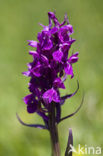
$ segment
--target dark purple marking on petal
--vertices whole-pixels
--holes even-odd
[[[17,118],[20,123],[25,126],[37,128],[43,129],[47,129],[44,125],[38,124],[28,124],[23,122],[20,118],[16,112],[16,114]]]
[[[65,156],[72,156],[72,154],[73,150],[72,152],[73,140],[72,129],[70,127],[69,131],[69,135],[66,149],[65,154]]]

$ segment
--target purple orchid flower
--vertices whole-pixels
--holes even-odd
[[[60,150],[58,140],[57,124],[58,124],[65,119],[66,119],[72,116],[78,112],[83,102],[81,104],[75,112],[65,117],[61,117],[61,110],[62,106],[65,102],[65,100],[75,95],[77,92],[79,88],[79,83],[77,82],[78,86],[76,91],[74,93],[66,95],[61,97],[59,89],[66,89],[64,82],[67,78],[68,75],[72,76],[69,78],[74,78],[73,68],[73,64],[77,62],[78,60],[78,52],[75,53],[70,56],[70,49],[72,45],[75,41],[75,39],[72,39],[71,35],[74,33],[72,25],[69,22],[67,15],[65,15],[64,20],[61,24],[59,22],[54,12],[48,12],[49,23],[48,26],[43,26],[45,25],[39,24],[43,27],[42,31],[38,33],[37,37],[38,41],[28,40],[28,45],[34,48],[34,51],[29,51],[29,54],[33,57],[33,61],[32,62],[28,64],[28,71],[22,73],[26,76],[30,77],[29,88],[30,94],[24,97],[24,101],[27,107],[28,114],[29,113],[37,113],[43,120],[45,125],[37,124],[27,124],[22,121],[18,115],[17,116],[17,117],[20,122],[21,123],[26,126],[39,128],[44,129],[46,129],[50,131],[52,143],[53,151],[53,155],[57,155],[60,156]],[[66,156],[69,156],[68,151],[68,147],[70,143],[69,142],[66,151]],[[70,131],[70,135],[72,134],[71,129]],[[71,136],[70,138],[72,141]]]

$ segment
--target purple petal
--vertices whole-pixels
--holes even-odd
[[[27,109],[28,113],[33,113],[37,111],[37,108],[38,102],[39,101],[35,100],[35,96],[32,94],[30,94],[26,96],[25,95],[24,100],[25,104],[27,104]]]
[[[70,25],[67,25],[69,33],[70,36],[74,31],[73,30],[73,29],[72,25],[68,24]]]
[[[67,14],[65,14],[64,19],[64,21],[59,25],[62,26],[67,22],[67,24],[69,24],[69,20],[68,19]]]
[[[51,40],[49,39],[44,41],[43,50],[50,50],[53,46],[53,44]]]
[[[37,111],[37,105],[36,100],[35,102],[27,105],[27,112],[29,113],[33,113]]]
[[[61,78],[56,78],[53,83],[53,86],[57,88],[60,88],[65,89],[64,83],[62,82]]]
[[[61,50],[64,52],[68,50],[69,50],[71,44],[68,42],[69,43],[64,43],[60,45]]]
[[[38,100],[41,96],[41,90],[40,92],[39,88],[36,88],[33,84],[34,89],[33,90],[33,94],[38,97]]]
[[[69,42],[68,42],[71,46],[72,44],[73,43],[77,40],[70,38],[69,37]]]
[[[44,102],[48,103],[47,104],[52,102],[53,101],[58,103],[59,101],[60,103],[59,97],[56,91],[57,90],[54,90],[53,88],[48,90],[43,94],[43,98]]]
[[[29,51],[29,54],[35,56],[33,57],[37,57],[38,59],[39,55],[37,52],[38,51]]]
[[[38,41],[41,42],[42,42],[42,33],[40,31],[37,36]]]
[[[72,78],[74,77],[72,65],[70,64],[66,64],[65,69],[64,67],[65,72],[67,75],[71,75],[71,79]]]
[[[23,98],[23,99],[25,103],[26,104],[30,104],[33,99],[33,95],[31,94],[28,95]]]
[[[73,31],[72,25],[68,24],[70,25],[65,25],[60,28],[59,34],[59,38],[61,41],[62,42],[69,42],[70,37],[68,36],[70,35],[74,32]]]
[[[52,35],[53,34],[57,33],[58,29],[57,27],[53,27],[50,31]]]
[[[48,65],[49,63],[49,61],[47,57],[43,55],[41,55],[41,61],[43,64]]]
[[[43,31],[40,33],[38,33],[38,39],[40,43],[40,45],[43,51],[44,50],[50,50],[53,46],[53,44],[50,38],[51,36],[51,35],[50,31]]]
[[[64,29],[64,30],[61,29],[58,34],[59,38],[62,43],[70,41],[69,40],[69,33],[68,35],[67,30]]]
[[[31,70],[33,63],[28,63],[27,65],[29,70]]]
[[[68,24],[69,25],[64,25],[66,26],[61,27],[61,31],[68,32],[69,32],[69,35],[73,33],[73,29],[72,25]]]
[[[62,52],[58,50],[59,51],[55,51],[53,54],[53,59],[56,61],[61,62],[63,55],[63,53]]]
[[[24,71],[26,72],[22,72],[22,74],[28,77],[28,75],[29,77],[31,72],[29,71]]]
[[[37,41],[29,40],[27,41],[29,42],[28,45],[32,47],[36,47],[37,49]]]
[[[43,31],[49,31],[49,27],[47,26],[42,25],[44,24],[39,23],[39,25],[40,25],[43,27]]]
[[[38,65],[32,69],[31,72],[32,72],[34,76],[39,77],[41,76],[41,65]]]
[[[53,19],[55,18],[55,13],[51,12],[48,12],[48,16]]]
[[[49,27],[53,26],[52,25],[52,19],[55,24],[56,25],[60,25],[55,15],[56,14],[52,12],[48,12],[49,20]]]
[[[71,56],[68,60],[69,63],[76,63],[78,61],[78,57],[77,57],[79,53],[77,52]]]

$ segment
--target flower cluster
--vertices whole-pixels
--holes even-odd
[[[49,21],[49,25],[47,26],[40,24],[43,28],[43,30],[42,31],[38,33],[37,37],[38,41],[28,40],[29,44],[29,46],[33,47],[35,51],[29,51],[29,53],[33,58],[33,62],[29,63],[28,66],[28,70],[27,72],[23,72],[23,74],[30,77],[31,78],[29,84],[29,89],[31,93],[25,97],[24,96],[24,101],[27,105],[27,110],[30,114],[31,113],[37,112],[40,116],[42,116],[45,121],[48,121],[48,114],[51,103],[55,103],[55,107],[57,108],[57,122],[61,121],[60,120],[60,113],[61,105],[64,103],[65,99],[66,99],[74,95],[76,92],[72,94],[61,97],[60,96],[59,88],[65,89],[64,81],[66,80],[68,74],[69,76],[70,74],[70,78],[74,78],[73,69],[73,64],[77,62],[78,60],[78,52],[75,53],[68,57],[71,46],[75,41],[75,39],[72,39],[71,35],[73,32],[73,28],[71,24],[70,24],[66,15],[65,14],[64,22],[60,23],[53,12],[48,12]]]

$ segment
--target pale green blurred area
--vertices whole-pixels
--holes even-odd
[[[31,115],[26,113],[26,107],[22,99],[25,95],[29,93],[28,88],[27,90],[29,79],[21,75],[21,71],[22,72],[27,70],[26,64],[32,60],[31,56],[27,55],[30,48],[27,44],[27,40],[36,39],[37,32],[41,30],[41,28],[38,24],[39,22],[44,24],[44,25],[48,24],[47,12],[56,10],[56,13],[60,21],[62,21],[65,13],[68,14],[70,23],[74,26],[74,33],[73,37],[78,41],[72,46],[71,51],[79,51],[79,61],[74,67],[75,78],[72,80],[68,77],[66,84],[67,89],[65,91],[61,90],[62,94],[70,93],[75,90],[77,86],[76,79],[78,79],[80,84],[80,89],[77,95],[66,102],[64,106],[63,105],[62,116],[63,116],[73,112],[78,106],[80,104],[83,93],[84,90],[85,96],[84,104],[79,113],[75,116],[65,121],[59,125],[59,130],[61,149],[62,156],[63,156],[66,147],[68,136],[68,130],[71,126],[72,130],[73,128],[74,144],[76,148],[78,144],[90,146],[99,146],[103,147],[103,0],[51,0],[53,1],[45,0],[0,0],[0,156],[47,156],[51,155],[50,142],[49,134],[47,131],[38,129],[25,127],[21,125],[18,121],[16,117],[16,113],[17,111],[24,122],[31,123],[42,123],[42,119],[38,118],[36,114]]]

